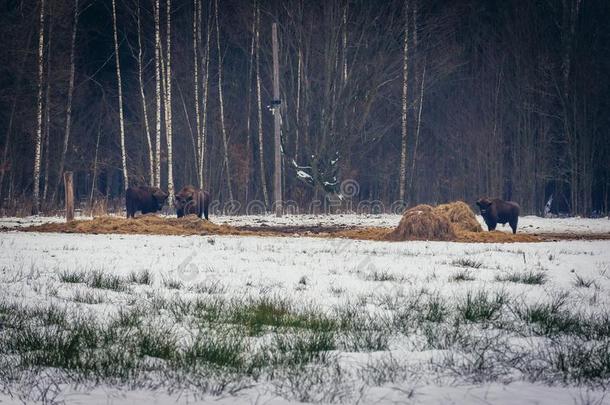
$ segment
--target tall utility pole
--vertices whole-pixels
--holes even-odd
[[[274,155],[275,161],[274,185],[275,212],[277,217],[282,217],[282,196],[281,181],[282,177],[281,154],[280,131],[281,121],[280,108],[279,71],[278,39],[277,36],[277,24],[273,22],[272,29],[273,63],[273,97],[274,131],[275,151]]]

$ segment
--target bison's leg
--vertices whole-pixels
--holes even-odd
[[[209,219],[208,214],[208,205],[206,201],[204,204],[203,213],[206,220],[208,220]]]
[[[182,218],[184,216],[184,212],[182,208],[178,209],[177,209],[176,213],[178,218]]]
[[[517,226],[518,222],[518,218],[514,218],[516,219],[510,221],[509,223],[511,228],[512,228],[513,234],[516,234]]]
[[[497,223],[494,221],[489,221],[488,223],[487,221],[488,231],[494,231],[496,229]]]

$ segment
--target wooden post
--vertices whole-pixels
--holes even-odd
[[[74,220],[74,203],[73,180],[73,172],[64,172],[65,201],[66,213],[66,221],[69,222]]]
[[[277,217],[282,217],[282,204],[281,173],[282,169],[281,160],[281,150],[280,129],[281,123],[280,108],[279,71],[278,39],[277,36],[277,24],[273,22],[272,29],[273,63],[273,104],[274,124],[275,156],[274,188],[275,212]]]

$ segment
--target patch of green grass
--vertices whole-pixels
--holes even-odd
[[[87,285],[92,288],[105,289],[116,291],[124,291],[126,288],[126,283],[124,279],[117,275],[110,274],[106,274],[99,270],[93,270],[88,276]]]
[[[95,292],[78,290],[73,294],[72,301],[76,302],[94,305],[95,304],[100,304],[104,302],[104,298],[99,294],[93,293]]]
[[[514,272],[503,275],[498,275],[495,277],[496,281],[505,282],[510,282],[526,284],[535,285],[541,285],[545,283],[547,279],[546,273],[542,271],[530,271],[526,273]]]
[[[587,279],[579,275],[576,275],[574,280],[574,284],[576,287],[583,288],[589,288],[592,286],[596,287],[597,285],[593,279]]]
[[[172,279],[168,279],[164,281],[165,288],[180,290],[183,286],[182,282],[180,280]]]
[[[468,281],[472,281],[476,279],[471,273],[469,270],[461,270],[449,277],[449,281],[456,282]]]
[[[132,283],[144,285],[152,285],[153,281],[153,278],[151,273],[150,270],[146,269],[139,272],[131,272],[129,276],[128,281]]]
[[[283,328],[290,328],[316,330],[331,330],[336,328],[335,322],[328,317],[313,313],[296,313],[292,311],[287,303],[279,300],[272,300],[264,298],[249,305],[237,305],[230,309],[229,322],[235,324],[239,324],[245,326],[250,335],[259,335],[267,326],[274,329]]]
[[[423,320],[430,322],[434,322],[439,323],[444,321],[449,314],[449,310],[448,306],[443,298],[438,294],[431,296],[426,302],[422,311],[423,315]]]
[[[247,357],[247,351],[244,338],[236,333],[228,333],[221,336],[212,336],[207,333],[201,333],[185,351],[182,355],[182,359],[190,368],[202,363],[206,363],[220,368],[241,369],[245,366],[245,360]]]
[[[387,271],[381,271],[375,270],[371,273],[366,275],[366,280],[373,281],[381,282],[386,281],[398,281],[401,279],[397,276]]]
[[[456,267],[461,267],[478,269],[482,266],[482,262],[467,258],[461,258],[459,259],[453,260],[451,264]]]
[[[59,278],[61,282],[68,283],[85,283],[87,278],[87,274],[86,272],[78,271],[69,271],[67,270],[60,273]]]
[[[457,305],[457,311],[460,318],[465,321],[472,322],[487,322],[492,321],[498,317],[501,309],[507,298],[501,293],[489,293],[480,289],[477,293],[469,291],[466,294]]]

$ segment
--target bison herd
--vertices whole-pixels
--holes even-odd
[[[127,218],[133,218],[138,210],[143,214],[153,213],[161,210],[167,201],[169,194],[157,187],[140,186],[130,187],[126,190],[126,204]],[[204,217],[208,219],[210,197],[209,193],[190,185],[181,189],[175,196],[175,200],[176,213],[179,218],[191,214],[195,214],[200,218]]]
[[[495,230],[498,223],[503,224],[509,223],[514,235],[516,233],[520,208],[515,202],[483,197],[475,202],[478,207],[489,231]],[[136,212],[140,210],[142,214],[153,213],[161,210],[170,194],[156,187],[142,186],[130,187],[126,190],[126,209],[128,218],[133,218]],[[174,200],[177,217],[194,214],[201,218],[209,219],[209,213],[210,193],[189,185],[184,187],[176,194]]]

